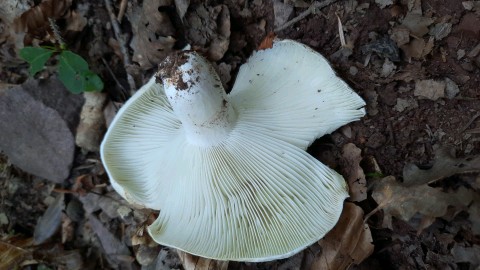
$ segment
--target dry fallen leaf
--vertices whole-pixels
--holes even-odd
[[[221,59],[227,50],[230,43],[231,28],[230,19],[230,13],[228,7],[225,5],[209,6],[205,4],[192,5],[185,17],[186,37],[187,39],[194,49],[198,49],[200,51],[205,51],[208,57],[212,61],[217,61]]]
[[[102,246],[105,253],[109,259],[113,260],[113,264],[114,263],[126,262],[126,258],[130,257],[131,253],[127,246],[126,246],[124,242],[120,241],[115,235],[111,233],[109,229],[104,226],[102,222],[92,215],[90,215],[88,219],[88,223],[89,223],[93,231],[98,238]]]
[[[186,13],[190,4],[190,0],[175,0],[175,5],[177,13],[181,20],[183,20]]]
[[[409,29],[412,33],[414,35],[419,38],[420,38],[429,32],[429,28],[428,28],[434,21],[434,20],[430,18],[424,17],[422,15],[416,14],[409,12],[405,17],[402,22],[402,25]]]
[[[55,200],[47,209],[43,215],[39,218],[34,231],[34,236],[35,244],[42,244],[52,236],[54,235],[60,226],[62,219],[62,212],[65,208],[64,199],[64,194],[62,193],[57,196]]]
[[[83,30],[87,24],[88,22],[87,18],[78,12],[74,11],[73,11],[69,14],[71,15],[67,17],[66,22],[67,25],[66,30],[69,31],[79,32]]]
[[[273,44],[273,40],[274,40],[276,36],[274,32],[270,32],[262,41],[258,47],[257,50],[263,50],[272,48]]]
[[[72,0],[44,0],[39,4],[33,7],[15,19],[15,28],[17,32],[25,32],[35,37],[42,37],[46,31],[50,30],[49,18],[54,19],[59,19],[65,15],[72,4]]]
[[[17,269],[16,267],[25,257],[29,255],[32,251],[29,247],[33,244],[33,238],[27,238],[20,236],[9,236],[0,238],[0,269]]]
[[[427,185],[405,186],[399,182],[392,176],[388,176],[378,181],[374,186],[372,194],[373,199],[378,203],[378,207],[373,211],[367,215],[367,218],[379,210],[383,210],[384,214],[383,227],[392,229],[392,216],[408,221],[417,213],[424,215],[425,221],[418,230],[419,232],[430,225],[436,217],[442,217],[446,215],[448,206],[455,206],[461,208],[468,206],[473,201],[473,195],[471,191],[461,187],[453,193],[447,193]]]
[[[365,200],[367,197],[367,193],[366,180],[364,172],[360,165],[362,158],[361,154],[361,150],[352,143],[349,143],[343,146],[342,153],[342,159],[343,174],[348,184],[349,188],[349,193],[350,197],[349,200],[357,202]]]
[[[227,261],[222,261],[216,260],[200,257],[178,250],[177,251],[178,255],[180,259],[185,270],[227,270],[229,262]]]
[[[472,232],[477,235],[480,235],[480,196],[477,191],[476,197],[475,195],[474,201],[470,206],[468,211],[469,215],[469,219],[472,224]]]
[[[132,12],[127,13],[132,24],[133,38],[130,45],[134,51],[132,59],[135,62],[139,63],[140,67],[145,70],[153,67],[160,63],[171,50],[176,41],[173,37],[175,30],[167,14],[158,10],[164,6],[168,6],[170,1],[145,0],[141,8],[139,7],[135,7]]]
[[[418,96],[432,100],[438,100],[439,98],[443,98],[445,95],[445,91],[446,83],[443,81],[438,81],[430,79],[431,80],[417,80],[415,85],[414,94],[416,96]]]
[[[353,264],[359,264],[370,255],[373,253],[374,247],[370,230],[367,224],[364,224],[363,219],[364,214],[361,208],[352,203],[346,202],[342,213],[338,222],[334,228],[322,239],[318,243],[321,247],[321,252],[316,256],[310,269],[347,269]]]
[[[405,44],[409,43],[410,39],[410,30],[407,28],[403,26],[399,26],[392,28],[392,32],[390,36],[391,39],[396,42],[397,46],[401,46]]]
[[[421,169],[416,165],[411,163],[406,165],[403,170],[403,183],[405,186],[418,185],[428,183],[452,176],[456,174],[480,172],[480,156],[472,156],[464,158],[456,158],[452,149],[448,148],[440,148],[436,151],[434,163],[432,167],[428,169]]]
[[[451,252],[455,259],[455,262],[459,263],[463,262],[467,262],[471,264],[470,270],[471,269],[477,269],[480,265],[480,245],[474,245],[470,247],[466,247],[458,244],[456,243],[452,249]]]

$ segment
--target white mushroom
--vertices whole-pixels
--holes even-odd
[[[255,52],[248,62],[241,67],[231,93],[227,96],[217,75],[209,63],[195,52],[182,52],[170,57],[162,64],[157,79],[153,78],[134,95],[120,110],[107,133],[101,147],[102,158],[114,188],[130,202],[160,211],[158,218],[148,229],[155,242],[201,256],[222,260],[247,261],[265,261],[284,258],[294,254],[322,238],[336,223],[341,213],[344,199],[348,196],[347,187],[342,177],[304,151],[315,139],[363,116],[365,102],[336,76],[324,57],[302,44],[289,40],[275,41],[272,48]]]

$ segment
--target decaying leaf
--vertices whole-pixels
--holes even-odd
[[[452,29],[452,23],[440,22],[442,23],[437,23],[429,32],[430,35],[435,37],[435,40],[440,40],[448,36],[450,33]]]
[[[363,46],[362,45],[361,51],[365,54],[372,52],[373,52],[381,56],[389,59],[394,62],[396,62],[400,61],[399,49],[397,45],[393,40],[388,37],[383,37]]]
[[[106,93],[86,92],[84,93],[85,101],[81,113],[80,118],[80,122],[77,128],[77,131],[75,141],[78,146],[85,149],[89,151],[98,151],[100,146],[101,141],[105,128],[105,119],[103,113],[103,108],[106,101]]]
[[[406,165],[403,170],[403,183],[405,186],[418,185],[429,183],[458,174],[476,172],[480,172],[480,156],[474,156],[463,158],[456,158],[453,149],[445,148],[440,148],[436,151],[434,163],[432,167],[425,170],[420,168],[416,165],[411,163]]]
[[[50,27],[48,19],[56,19],[60,18],[66,14],[72,3],[72,0],[43,0],[41,3],[33,7],[24,13],[19,17],[15,21],[15,27],[17,32],[26,32],[34,36],[42,36]]]
[[[393,1],[391,0],[375,0],[375,2],[381,9],[385,9],[384,8],[393,4]]]
[[[473,198],[472,192],[462,187],[457,190],[453,193],[447,193],[435,188],[430,187],[427,185],[405,186],[399,182],[393,176],[389,176],[378,181],[375,185],[372,194],[373,199],[378,203],[378,208],[367,215],[367,218],[378,210],[383,210],[384,214],[383,227],[392,229],[392,216],[408,221],[417,213],[421,214],[426,220],[421,226],[421,228],[416,228],[420,231],[430,225],[436,217],[442,217],[446,215],[448,206],[454,206],[462,208],[467,206],[472,202]]]
[[[434,21],[433,19],[425,17],[421,15],[409,12],[405,17],[402,22],[402,25],[409,29],[412,33],[414,35],[419,38],[422,37],[429,32],[429,28],[428,28]]]
[[[190,0],[175,0],[175,5],[178,16],[183,20],[184,17],[190,4]]]
[[[35,227],[34,234],[34,240],[37,245],[43,243],[52,236],[53,236],[60,226],[62,219],[62,212],[65,206],[64,201],[64,197],[63,192],[56,197],[54,202],[49,206],[45,212],[42,217],[40,217]]]
[[[179,250],[177,250],[178,255],[180,259],[185,270],[227,270],[229,262],[228,261],[224,261],[214,260],[196,256]]]
[[[402,45],[401,48],[404,53],[406,57],[406,58],[410,60],[412,58],[417,59],[421,59],[423,58],[432,52],[434,45],[434,38],[432,35],[427,42],[422,38],[415,38],[413,39],[407,44]]]
[[[174,250],[169,248],[163,248],[158,254],[158,255],[155,261],[150,264],[150,265],[142,267],[142,270],[158,270],[177,269],[181,269],[181,263],[177,255],[176,255]]]
[[[273,44],[273,40],[274,40],[276,36],[274,32],[270,32],[262,41],[258,47],[257,50],[263,50],[272,48]]]
[[[472,264],[470,269],[479,269],[475,267],[480,266],[480,245],[474,245],[470,247],[462,246],[458,244],[454,244],[456,245],[452,248],[451,252],[454,257],[456,262],[468,262]]]
[[[311,269],[347,269],[353,264],[359,264],[371,254],[373,253],[374,247],[372,237],[368,225],[363,223],[363,210],[359,207],[352,203],[345,202],[343,211],[337,224],[319,243],[321,247],[321,251],[314,260]]]
[[[66,30],[69,31],[73,31],[77,32],[82,31],[87,24],[88,22],[87,18],[80,13],[76,11],[72,11],[70,15],[67,19],[67,26]]]
[[[364,172],[360,165],[362,158],[361,154],[361,150],[352,143],[349,143],[344,146],[342,150],[343,166],[343,174],[348,184],[349,188],[349,193],[350,197],[349,200],[357,202],[365,200],[367,197],[367,193],[366,180]]]
[[[397,46],[401,46],[405,44],[409,43],[410,39],[410,30],[407,28],[403,26],[399,26],[392,28],[392,32],[390,36],[391,39],[396,42]]]
[[[33,238],[27,238],[20,236],[8,236],[0,239],[0,269],[16,269],[16,267],[25,257],[29,255],[32,251],[29,247],[33,244]]]
[[[472,232],[477,235],[480,235],[480,194],[476,193],[478,194],[475,197],[474,202],[470,205],[469,210],[469,219],[472,224]]]
[[[164,12],[159,11],[162,6],[169,6],[171,1],[165,0],[160,1],[152,0],[147,0],[143,2],[142,7],[135,7],[132,12],[127,13],[132,24],[133,38],[130,45],[134,51],[132,59],[135,62],[139,63],[141,68],[145,70],[155,66],[163,60],[164,58],[171,50],[176,41],[173,37],[175,30],[167,14]]]
[[[420,80],[416,81],[414,92],[414,95],[417,96],[429,99],[434,101],[444,97],[445,95],[445,91],[446,83],[443,81],[438,81],[430,79],[431,80]]]
[[[277,0],[273,1],[274,22],[275,29],[282,26],[289,20],[292,15],[294,11],[294,7],[288,3],[284,3],[286,2],[282,0]]]
[[[3,0],[0,6],[0,67],[5,66],[18,66],[18,64],[22,62],[17,56],[18,54],[18,50],[23,47],[24,33],[16,33],[14,30],[13,23],[14,19],[24,12],[29,9],[28,1],[24,0]]]
[[[8,24],[9,24],[13,23],[14,19],[30,8],[28,0],[3,0],[1,5],[0,6],[0,20]]]
[[[151,247],[144,245],[140,245],[135,251],[135,256],[136,260],[140,265],[145,266],[151,265],[156,259],[160,250],[160,246],[156,245],[158,246]]]
[[[187,29],[186,33],[187,39],[195,49],[205,50],[209,59],[213,61],[217,61],[221,59],[227,50],[230,43],[231,26],[230,23],[230,13],[226,5],[219,5],[212,7],[205,4],[200,4],[191,7],[191,12],[188,12],[185,17],[185,25]]]
[[[129,257],[131,254],[127,246],[114,235],[95,217],[92,214],[89,218],[89,223],[91,227],[97,236],[104,250],[106,255],[109,255],[108,258],[113,259],[114,262],[119,263],[122,257]],[[125,262],[125,260],[122,261]]]

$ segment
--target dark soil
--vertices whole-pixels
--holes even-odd
[[[393,22],[397,25],[408,12],[407,1],[394,1],[393,5],[381,9],[373,0],[358,0],[357,7],[369,3],[364,9],[349,11],[348,6],[357,1],[340,1],[308,16],[291,27],[277,33],[277,38],[297,40],[311,47],[326,57],[340,76],[367,101],[367,115],[359,121],[349,124],[350,132],[343,128],[316,141],[307,151],[331,167],[338,169],[340,152],[345,143],[353,143],[362,150],[362,155],[374,157],[385,176],[392,175],[402,181],[404,164],[413,163],[429,166],[438,146],[453,146],[458,156],[480,155],[479,120],[474,118],[480,111],[480,55],[457,57],[460,49],[468,54],[480,41],[480,15],[463,7],[460,0],[421,0],[423,15],[435,18],[434,24],[446,19],[454,25],[446,38],[434,41],[432,52],[418,59],[410,58],[400,49],[400,61],[394,63],[396,70],[388,76],[380,76],[386,55],[371,53],[368,66],[364,65],[369,53],[362,49],[366,44],[391,35]],[[374,254],[353,269],[473,269],[471,263],[452,261],[451,250],[456,242],[467,246],[480,245],[480,236],[474,235],[469,224],[467,211],[459,211],[450,218],[438,218],[423,232],[418,233],[411,224],[394,218],[392,230],[381,227],[383,216],[381,210],[367,221],[373,233]],[[275,16],[271,0],[238,1],[227,0],[223,1],[207,1],[207,6],[226,5],[230,12],[231,25],[230,44],[224,56],[216,62],[225,85],[231,87],[240,66],[274,28]],[[124,102],[128,97],[128,92],[117,85],[113,76],[128,90],[128,83],[118,48],[110,39],[114,38],[108,16],[103,1],[74,1],[77,7],[86,2],[92,2],[88,13],[90,24],[81,33],[77,33],[68,39],[71,49],[84,56],[104,80],[110,100]],[[55,185],[19,171],[10,165],[9,174],[0,175],[2,211],[9,217],[9,224],[0,225],[5,232],[13,231],[31,237],[37,220],[47,208],[45,201]],[[55,186],[59,189],[71,190],[74,185],[81,191],[67,196],[67,201],[77,201],[84,191],[110,195],[107,177],[92,160],[99,160],[99,153],[83,153],[79,148],[71,179],[62,186]],[[49,246],[62,246],[61,250],[77,250],[81,260],[93,260],[83,265],[92,269],[114,268],[111,260],[100,254],[98,240],[89,241],[89,232],[75,232],[73,237],[62,243],[59,235]],[[135,221],[127,221],[119,217],[113,218],[104,213],[105,209],[92,206],[92,213],[98,217],[112,233],[128,245],[133,254],[139,250],[131,246],[131,238],[151,213],[147,212],[135,216]],[[459,86],[459,92],[454,98],[424,99],[414,95],[416,81],[425,79],[444,80],[447,77]],[[20,83],[27,78],[26,64],[8,64],[0,72],[0,82]],[[187,34],[172,4],[167,11],[173,23],[177,41],[175,48],[180,48],[185,44],[198,45]],[[259,264],[232,263],[230,269],[280,269],[284,261]],[[345,32],[353,46],[351,55],[342,57],[337,15],[342,22]],[[476,179],[476,173],[451,177],[438,186],[447,188]],[[148,79],[155,69],[141,70],[135,63],[129,72],[134,75],[138,85]],[[371,196],[359,204],[366,213],[370,213],[377,205]],[[182,267],[169,250],[165,267]],[[411,101],[409,107],[402,111],[395,109],[399,99]],[[45,259],[44,264],[52,269],[63,269],[58,261]],[[125,19],[121,25],[122,31],[132,36],[132,25]],[[80,231],[85,222],[82,212],[81,218],[74,222],[73,230]],[[118,259],[139,268],[133,256]],[[89,179],[78,186],[77,176],[87,175]],[[292,18],[307,9],[296,7]],[[113,69],[109,72],[102,63],[105,59]],[[132,5],[140,5],[142,1],[130,1]],[[192,6],[204,1],[190,1]],[[25,269],[42,269],[27,265]],[[0,164],[7,164],[5,157]],[[156,246],[154,254],[161,249]]]

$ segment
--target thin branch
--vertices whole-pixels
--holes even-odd
[[[124,57],[123,56],[124,67],[127,75],[127,79],[130,87],[130,95],[133,95],[135,93],[136,87],[134,79],[132,75],[128,72],[128,68],[131,64],[130,58],[126,45],[125,35],[122,34],[121,30],[115,15],[113,11],[112,5],[110,0],[104,0],[107,10],[110,16],[110,18],[116,38],[119,43],[120,47],[120,49]]]
[[[122,0],[120,5],[119,12],[117,16],[117,20],[120,22],[121,22],[125,13],[125,12],[127,5],[128,0]]]
[[[126,100],[126,96],[128,95],[128,92],[124,87],[119,81],[112,70],[111,69],[106,60],[102,57],[102,61],[104,65],[107,69],[107,70],[110,74],[116,83],[122,90],[122,94],[124,99]]]
[[[274,29],[274,32],[278,32],[282,31],[287,28],[300,21],[309,15],[313,13],[317,9],[321,9],[327,6],[332,4],[339,0],[325,0],[321,2],[315,2],[312,4],[310,6],[307,10],[303,12],[299,15],[291,20],[287,22],[283,25]]]

